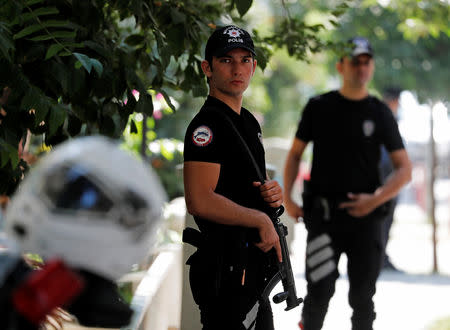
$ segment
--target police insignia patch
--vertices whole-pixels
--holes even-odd
[[[202,147],[207,145],[211,142],[213,138],[213,134],[210,128],[204,125],[202,125],[195,129],[192,135],[192,139],[195,145],[198,146]]]
[[[365,120],[363,123],[363,132],[366,137],[368,137],[372,135],[375,129],[375,123],[371,120]]]

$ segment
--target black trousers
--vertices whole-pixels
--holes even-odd
[[[233,299],[233,301],[221,300],[211,301],[209,304],[207,303],[199,305],[201,316],[201,322],[203,326],[203,330],[254,330],[274,330],[272,310],[268,301],[263,304],[259,301],[252,305],[250,309],[244,308]]]
[[[390,259],[387,253],[386,252],[386,248],[388,243],[390,230],[394,220],[394,214],[397,203],[397,198],[393,198],[389,203],[387,211],[387,214],[383,221],[383,225],[382,238],[383,245],[384,255],[382,263],[382,267],[386,266],[390,263]]]
[[[264,278],[261,278],[261,265],[251,258],[247,265],[245,279],[243,285],[243,268],[228,265],[225,263],[218,272],[216,263],[211,262],[211,258],[203,258],[200,254],[190,265],[189,279],[194,300],[199,305],[201,321],[204,330],[274,330],[271,306],[268,300],[262,301],[258,299],[263,287]]]
[[[376,290],[376,281],[380,272],[381,261],[383,256],[383,246],[381,236],[382,222],[371,219],[364,219],[352,218],[342,211],[338,214],[332,214],[330,219],[326,220],[321,217],[307,217],[310,219],[304,221],[308,232],[307,241],[306,264],[307,292],[302,313],[302,319],[305,330],[321,330],[328,307],[329,302],[335,291],[335,283],[339,275],[337,267],[342,253],[346,254],[348,261],[347,268],[349,284],[349,303],[353,310],[352,319],[352,330],[372,330],[372,325],[376,315],[372,298]]]

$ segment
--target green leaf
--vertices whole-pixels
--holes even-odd
[[[12,168],[16,168],[19,162],[19,158],[17,150],[14,150],[16,151],[10,153],[9,156],[10,156],[10,160],[12,167]]]
[[[73,54],[78,60],[88,73],[90,73],[92,68],[92,63],[89,57],[83,54],[74,52]],[[76,64],[76,67],[77,69],[82,66],[80,66]]]
[[[173,23],[174,24],[184,24],[186,20],[186,15],[177,9],[176,8],[172,8],[170,12]]]
[[[266,54],[262,48],[258,47],[256,47],[256,55],[258,62],[258,66],[264,71],[267,65],[267,58]]]
[[[56,132],[59,127],[63,124],[66,118],[67,114],[66,110],[63,106],[59,104],[56,104],[51,106],[50,113],[47,120],[48,120],[49,130],[49,136],[53,136]]]
[[[47,115],[49,111],[50,105],[48,102],[48,100],[43,98],[42,93],[39,101],[38,104],[36,104],[35,108],[34,108],[36,112],[35,115],[35,124],[38,125],[43,121],[45,121]]]
[[[50,34],[46,34],[30,38],[30,40],[35,41],[42,41],[59,38],[75,38],[76,36],[76,32],[74,31],[56,31],[54,32],[50,32]]]
[[[28,85],[28,88],[24,96],[21,101],[20,109],[23,111],[28,111],[31,109],[35,109],[39,104],[41,95],[35,90],[36,89]]]
[[[252,4],[252,0],[237,0],[235,4],[240,16],[244,16],[250,8]]]
[[[179,26],[181,25],[177,25],[172,27],[165,33],[167,33],[167,37],[170,41],[171,39],[170,48],[168,45],[163,51],[162,49],[163,56],[166,56],[170,58],[169,54],[173,54],[175,56],[179,56],[183,53],[185,52],[185,35],[183,29]]]
[[[46,60],[50,58],[55,55],[63,49],[66,48],[80,48],[84,47],[84,43],[72,43],[68,42],[70,43],[60,43],[51,45],[47,51],[47,53],[45,59]],[[59,56],[65,56],[72,55],[72,52],[68,50],[64,50],[66,51],[59,53]]]
[[[60,44],[52,44],[48,49],[46,54],[45,59],[46,60],[52,57],[58,53],[58,52],[64,48],[64,45]]]
[[[6,165],[10,158],[9,153],[0,146],[0,168],[2,168]]]
[[[25,22],[40,16],[58,14],[59,12],[58,8],[52,7],[42,7],[32,11],[33,12],[28,12],[24,13],[13,20],[12,25],[18,24],[20,22],[23,24]]]
[[[45,0],[28,0],[25,2],[27,6],[31,6],[38,3],[41,3]]]
[[[171,101],[169,96],[166,91],[165,91],[161,89],[160,91],[169,107],[170,107],[175,113],[176,109],[172,102]]]
[[[64,27],[71,28],[68,21],[58,20],[48,20],[43,22],[42,21],[42,25],[48,28],[49,27]]]
[[[59,56],[71,56],[72,54],[72,52],[68,51],[64,51],[60,53],[59,52]],[[80,62],[76,62],[79,63],[80,66],[77,68],[81,67],[81,63]]]
[[[107,49],[101,46],[97,43],[91,40],[87,40],[83,42],[85,46],[95,51],[100,55],[106,58],[108,58],[112,56],[111,52]]]
[[[38,31],[46,28],[55,27],[63,27],[68,26],[68,22],[59,20],[48,20],[50,21],[46,21],[28,26],[20,31],[16,34],[14,35],[13,39],[19,39]],[[71,33],[75,36],[75,32],[71,32]],[[55,35],[58,33],[56,32],[51,35]],[[68,32],[66,31],[61,31],[64,32]]]
[[[90,59],[92,66],[97,73],[100,78],[103,72],[103,66],[99,60],[91,58]]]
[[[4,167],[10,159],[13,168],[16,168],[19,161],[18,151],[17,147],[15,147],[11,145],[4,140],[0,138],[1,161],[0,167]]]
[[[192,93],[194,97],[206,96],[208,93],[208,88],[205,81],[203,80],[204,81],[199,81],[199,83],[193,86],[192,89]]]
[[[72,48],[81,48],[85,47],[84,43],[82,42],[78,43],[70,42],[64,42],[62,43],[65,47]]]
[[[338,22],[335,20],[331,20],[333,19],[329,20],[329,24],[330,23],[335,27],[339,27],[340,26],[339,22]]]
[[[59,62],[53,61],[48,71],[48,74],[54,78],[60,85],[63,91],[63,93],[67,93],[70,87],[70,82],[69,82],[71,79],[70,68],[65,65],[64,64]]]
[[[46,15],[59,14],[59,10],[55,7],[40,7],[42,8],[38,8],[32,12],[35,16],[41,16]]]
[[[14,40],[22,38],[37,31],[44,29],[44,27],[40,24],[36,24],[28,26],[17,33],[13,36],[13,38]]]
[[[11,57],[9,53],[9,50],[14,49],[14,45],[12,40],[11,38],[11,34],[7,27],[3,24],[0,21],[0,53],[9,61],[11,61]]]
[[[99,60],[91,58],[86,55],[79,53],[74,52],[73,54],[78,60],[81,64],[86,70],[89,74],[91,71],[93,67],[99,76],[101,76],[103,72],[103,66]],[[81,67],[77,61],[76,66],[77,69]]]

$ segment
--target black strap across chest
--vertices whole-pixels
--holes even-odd
[[[230,118],[219,110],[218,110],[214,108],[208,108],[208,110],[212,111],[217,114],[226,121],[234,132],[241,142],[241,146],[245,151],[245,152],[249,157],[255,170],[258,177],[258,180],[263,184],[265,181],[265,176],[262,174],[257,162],[256,161],[251,151],[246,142],[234,124]]]

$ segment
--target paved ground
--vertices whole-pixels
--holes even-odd
[[[384,271],[378,281],[375,301],[377,316],[374,326],[374,330],[427,330],[432,323],[438,319],[450,316],[450,229],[448,225],[440,226],[439,235],[438,256],[439,268],[441,275],[431,275],[432,261],[431,227],[422,221],[412,221],[406,222],[396,221],[391,231],[391,237],[388,247],[388,251],[394,264],[406,272],[402,273]],[[347,301],[348,283],[345,271],[346,261],[344,257],[339,266],[341,277],[337,283],[335,296],[331,300],[323,330],[351,330],[350,322],[351,310]],[[293,260],[298,296],[304,296],[306,285],[303,262],[305,245],[305,232],[303,224],[297,224],[295,228],[295,240],[292,244]],[[275,324],[276,329],[289,330],[298,329],[297,324],[300,318],[301,306],[288,312],[283,311],[285,306],[273,304]]]

